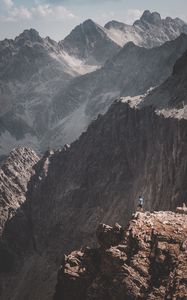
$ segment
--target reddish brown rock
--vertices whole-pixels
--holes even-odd
[[[58,281],[54,298],[56,300],[114,300],[147,299],[151,300],[155,299],[187,299],[187,216],[184,214],[176,214],[172,212],[161,212],[149,213],[136,213],[124,233],[119,237],[119,232],[123,232],[119,224],[112,227],[104,225],[100,225],[97,231],[97,235],[99,238],[100,247],[96,249],[83,249],[79,251],[72,252],[69,256],[65,257],[58,273]]]
[[[101,223],[98,227],[96,233],[99,244],[104,247],[108,248],[111,246],[115,246],[119,244],[123,238],[124,234],[124,231],[120,225],[116,223],[113,228],[107,225]]]

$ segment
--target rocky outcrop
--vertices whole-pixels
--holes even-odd
[[[20,284],[23,274],[20,270],[24,264],[24,260],[29,247],[32,249],[34,248],[32,237],[32,227],[30,222],[28,204],[26,201],[26,196],[29,182],[31,177],[34,173],[34,166],[39,160],[39,158],[35,152],[28,148],[19,148],[13,150],[0,169],[0,299],[9,299],[9,295],[12,299],[13,295],[15,296],[16,287]]]
[[[94,249],[86,248],[79,251],[74,251],[69,255],[64,257],[58,273],[58,280],[54,300],[94,300],[120,300],[125,299],[129,300],[138,299],[182,299],[187,299],[187,216],[170,212],[156,212],[152,213],[147,212],[143,213],[136,213],[125,231],[116,224],[113,228],[102,224],[98,229],[100,247]],[[119,239],[119,230],[121,233]]]
[[[14,268],[17,262],[16,256],[21,256],[28,247],[28,245],[31,239],[30,228],[29,222],[24,207],[26,199],[26,194],[29,180],[34,173],[33,166],[38,162],[39,158],[33,150],[26,148],[21,148],[17,149],[14,149],[6,161],[2,166],[0,170],[0,278],[2,283],[4,281],[4,277],[2,274],[9,272]]]
[[[178,207],[176,208],[176,212],[182,214],[187,214],[187,208],[185,204],[183,202],[183,206],[182,207]]]
[[[26,148],[19,148],[12,151],[6,161],[2,166],[0,170],[0,216],[1,214],[0,223],[0,237],[2,236],[5,224],[9,220],[16,214],[16,212],[25,201],[26,199],[27,186],[29,181],[31,177],[34,173],[33,166],[38,162],[39,158],[33,150]]]

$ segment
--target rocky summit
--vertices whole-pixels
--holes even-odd
[[[187,299],[187,215],[166,211],[158,212],[141,212],[134,214],[129,224],[125,230],[118,223],[112,227],[102,224],[100,224],[97,230],[97,236],[100,247],[93,249],[87,248],[72,252],[70,255],[64,257],[58,273],[58,280],[54,297],[55,300],[109,300],[156,299],[154,300],[163,299]]]

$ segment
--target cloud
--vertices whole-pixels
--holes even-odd
[[[54,19],[54,18],[58,20],[70,18],[70,19],[75,17],[76,16],[63,6],[61,5],[59,5],[43,4],[39,4],[32,8],[32,13],[37,16],[41,16],[39,17]]]
[[[3,0],[6,7],[6,14],[4,15],[0,15],[2,21],[5,22],[16,22],[20,20],[27,20],[40,18],[40,20],[44,19],[51,20],[65,20],[75,18],[75,16],[72,12],[67,9],[62,5],[56,4],[51,4],[45,3],[41,4],[36,2],[32,7],[28,8],[22,5],[21,6],[17,6],[11,1],[13,0]]]
[[[115,20],[123,22],[127,24],[133,24],[135,20],[139,19],[141,16],[143,12],[143,10],[135,9],[128,9],[125,11],[108,11],[101,13],[100,14],[97,18],[97,22],[104,25],[104,24],[108,22],[108,21]]]
[[[143,10],[135,9],[128,9],[125,17],[125,22],[127,22],[129,24],[133,23],[133,22],[141,17],[143,13]]]
[[[82,4],[80,5],[87,5],[87,4],[91,5],[107,3],[114,3],[114,1],[118,4],[119,3],[125,1],[123,0],[48,0],[49,3],[54,3],[52,4],[59,3],[63,4],[66,3],[76,5],[76,4],[78,5]]]
[[[11,0],[3,0],[3,2],[4,6],[8,9],[12,8],[14,5],[13,1]]]

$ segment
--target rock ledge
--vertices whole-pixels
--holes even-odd
[[[83,300],[98,299],[96,300],[149,299],[187,299],[187,215],[170,212],[156,212],[152,213],[147,212],[134,214],[126,230],[123,230],[117,223],[113,228],[102,223],[97,230],[97,236],[99,241],[100,247],[95,249],[88,248],[73,252],[69,255],[64,257],[62,264],[58,272],[58,280],[54,300]]]

